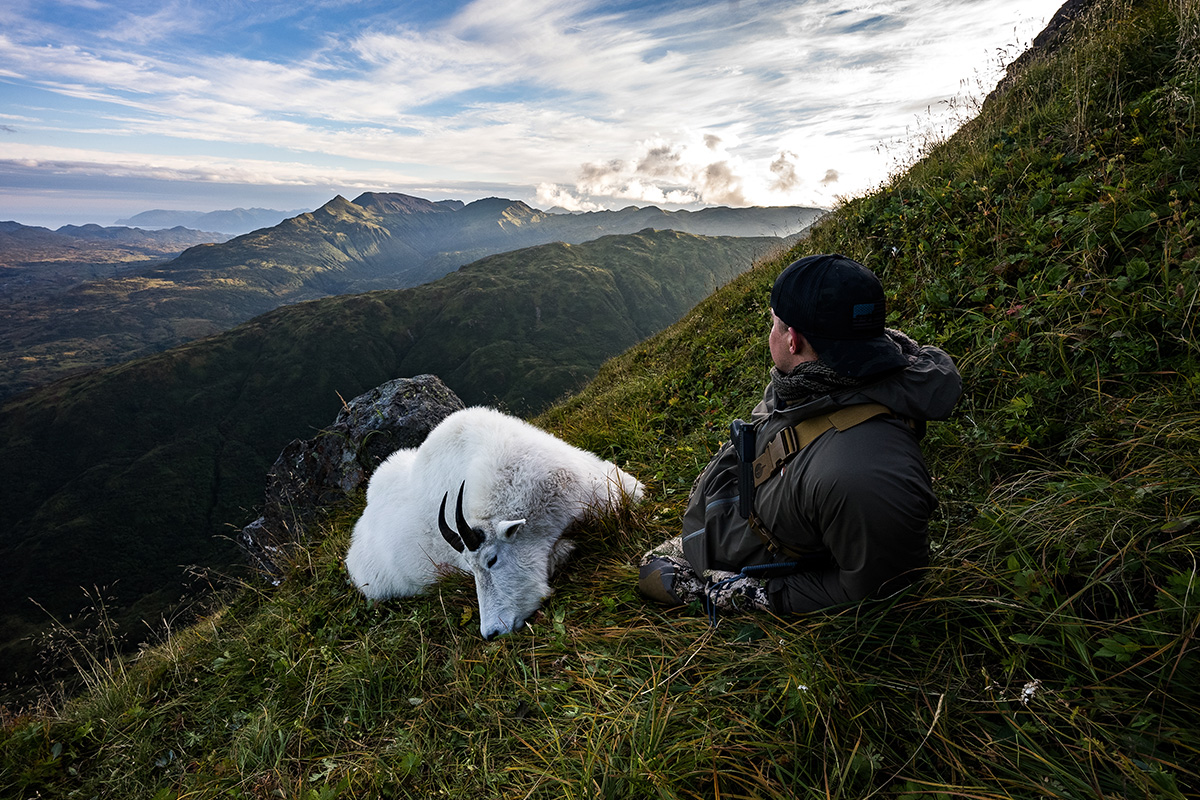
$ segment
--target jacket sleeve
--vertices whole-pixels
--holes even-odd
[[[898,423],[879,421],[827,436],[813,443],[810,463],[821,467],[791,471],[797,514],[818,526],[822,544],[834,558],[832,566],[771,579],[767,586],[772,608],[780,613],[811,611],[863,599],[905,584],[928,562],[928,521],[936,505],[929,476],[914,439],[910,444],[898,437],[911,437],[907,431],[893,428]]]

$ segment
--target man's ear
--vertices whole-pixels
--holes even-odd
[[[803,335],[798,330],[788,326],[787,331],[789,350],[792,354],[797,354],[802,352],[807,342]]]
[[[819,359],[819,355],[812,346],[803,334],[793,328],[789,328],[788,331],[790,337],[789,341],[795,348],[792,352],[798,356],[804,361],[811,361]]]

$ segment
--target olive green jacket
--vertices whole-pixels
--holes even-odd
[[[710,569],[736,572],[750,565],[801,561],[799,572],[770,578],[767,585],[772,609],[782,613],[809,611],[864,599],[910,582],[929,561],[928,522],[937,504],[916,431],[923,431],[925,421],[947,418],[962,393],[961,378],[951,358],[938,348],[921,346],[915,363],[872,384],[790,407],[781,402],[770,384],[752,415],[759,455],[779,430],[850,405],[880,402],[896,415],[875,417],[845,430],[829,429],[796,454],[754,493],[754,515],[791,553],[773,552],[738,513],[738,459],[728,443],[718,452],[695,483],[683,521],[684,556],[699,573]]]

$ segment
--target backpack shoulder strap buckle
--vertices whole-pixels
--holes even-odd
[[[755,487],[760,485],[771,477],[778,469],[784,463],[804,446],[799,442],[795,429],[790,426],[781,431],[769,441],[762,454],[753,461],[753,474]]]
[[[843,431],[877,416],[893,413],[887,406],[877,403],[848,406],[828,414],[803,420],[795,425],[784,428],[769,441],[764,451],[753,463],[753,474],[755,488],[770,479],[783,464],[795,454],[832,428]]]

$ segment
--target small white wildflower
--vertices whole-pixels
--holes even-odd
[[[1027,705],[1030,700],[1032,700],[1041,685],[1041,681],[1036,679],[1026,683],[1021,692],[1020,700],[1023,705]]]

